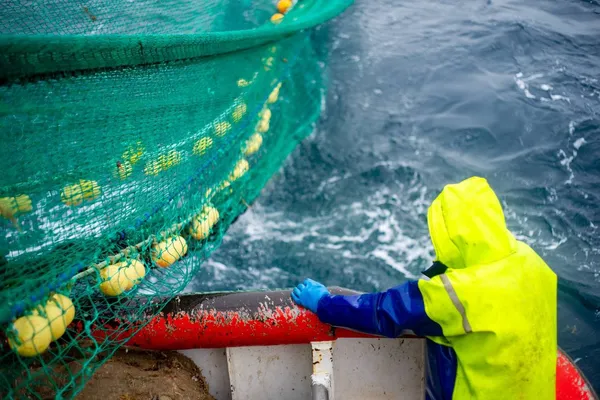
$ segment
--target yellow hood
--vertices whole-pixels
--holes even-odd
[[[449,268],[458,269],[473,265],[488,264],[503,259],[516,251],[517,241],[507,229],[501,205],[497,197],[485,179],[478,177],[472,177],[457,184],[447,185],[433,202],[428,211],[428,225],[431,238],[436,254],[436,260],[444,264]]]

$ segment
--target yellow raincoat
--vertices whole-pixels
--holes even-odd
[[[510,400],[515,399],[538,400],[554,399],[557,349],[557,279],[555,274],[529,246],[515,239],[507,229],[501,205],[485,179],[474,177],[456,184],[446,186],[430,207],[428,213],[428,224],[437,260],[448,267],[445,273],[428,280],[419,280],[418,286],[424,298],[425,310],[429,317],[443,328],[443,336],[428,338],[439,344],[452,347],[457,355],[457,375],[452,399]]]

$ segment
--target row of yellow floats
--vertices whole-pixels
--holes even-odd
[[[294,3],[290,0],[279,0],[276,7],[278,12],[272,15],[270,19],[272,23],[277,24],[281,23],[284,19],[284,15],[292,8],[293,4]]]
[[[86,201],[90,202],[100,197],[101,189],[97,181],[81,179],[72,185],[64,187],[60,194],[61,200],[66,206],[80,206]],[[257,152],[262,145],[263,139],[262,135],[270,129],[271,112],[267,105],[275,103],[278,99],[281,83],[279,83],[269,95],[267,103],[259,115],[259,119],[254,134],[247,140],[243,149],[243,155],[249,156]],[[0,216],[10,220],[17,226],[16,218],[20,215],[32,211],[32,201],[28,195],[24,194],[16,196],[0,198]],[[113,176],[122,180],[126,179],[132,174],[133,166],[140,160],[144,153],[144,146],[138,141],[135,146],[131,146],[122,154],[122,160],[117,162],[117,166],[113,171]],[[148,162],[143,171],[148,175],[156,175],[160,172],[167,170],[181,162],[181,154],[175,150],[171,150],[167,153],[159,155],[157,159]],[[193,154],[202,156],[213,146],[213,140],[209,135],[195,142],[193,146]],[[231,123],[224,121],[214,124],[215,135],[222,138],[231,128]],[[239,121],[246,112],[246,104],[241,104],[235,108],[232,115],[234,121]],[[234,170],[239,170],[247,161],[241,159]]]
[[[10,347],[23,357],[33,357],[46,351],[52,342],[57,340],[63,335],[75,316],[75,307],[71,299],[64,294],[54,293],[45,305],[34,308],[30,314],[22,316],[13,322],[8,342]],[[98,288],[106,296],[118,296],[132,289],[142,281],[146,275],[146,267],[138,258],[126,258],[121,261],[95,268],[99,270]],[[154,242],[151,247],[150,258],[156,267],[167,268],[176,262],[188,252],[187,241],[181,235],[173,235],[160,242]],[[271,112],[267,105],[277,102],[281,85],[280,82],[271,93],[259,116],[255,132],[247,141],[243,151],[245,155],[251,155],[260,149],[263,141],[262,134],[269,130]],[[207,238],[220,218],[218,210],[210,205],[205,205],[199,214],[193,217],[187,227],[187,232],[191,238],[201,241]],[[71,206],[79,205],[85,200],[93,200],[101,195],[100,187],[95,181],[81,180],[79,182],[64,188],[61,197],[64,203]],[[0,214],[6,218],[14,219],[17,214],[31,211],[32,207],[30,198],[24,194],[16,197],[0,198]],[[236,181],[249,170],[249,162],[242,157],[235,166],[228,179],[223,182],[219,189],[229,186],[231,181]],[[122,157],[129,165],[137,163],[143,154],[143,145],[138,142],[135,148],[129,148]],[[215,125],[215,133],[224,135],[231,126]],[[234,120],[242,118],[245,110],[233,115]],[[204,137],[194,145],[194,149],[207,146],[200,144]],[[205,195],[209,199],[213,190],[209,189]],[[170,165],[178,158],[171,158]],[[118,170],[116,174],[120,177]]]
[[[64,294],[57,293],[52,295],[45,305],[34,308],[29,315],[25,315],[15,320],[12,325],[12,336],[9,332],[9,346],[23,357],[33,357],[43,353],[48,349],[52,342],[57,340],[65,333],[67,328],[74,318],[76,310],[72,300]],[[99,276],[98,289],[106,296],[112,297],[120,295],[130,290],[140,283],[146,275],[146,268],[143,262],[136,258],[127,258],[121,261],[95,268],[99,270]],[[167,269],[187,253],[188,247],[186,240],[180,235],[173,235],[162,241],[153,243],[150,250],[150,256],[154,266]],[[201,212],[194,217],[188,226],[188,231],[191,237],[197,240],[202,240],[208,237],[212,229],[219,219],[219,214],[216,208],[209,206],[204,206]]]

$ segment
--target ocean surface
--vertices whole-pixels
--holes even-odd
[[[308,276],[324,283],[365,291],[383,290],[409,279],[415,279],[430,264],[433,254],[426,223],[426,208],[444,186],[474,175],[486,177],[503,202],[510,230],[542,255],[559,277],[559,345],[575,360],[598,392],[600,387],[600,4],[594,1],[502,0],[403,2],[392,0],[357,1],[346,13],[322,28],[328,34],[329,82],[323,114],[314,134],[302,143],[266,187],[258,201],[231,228],[222,246],[204,266],[187,291],[287,288]]]

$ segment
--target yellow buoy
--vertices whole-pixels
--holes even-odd
[[[154,245],[151,254],[152,261],[158,266],[164,268],[168,267],[174,263],[187,253],[188,246],[184,238],[180,236],[174,236]]]
[[[58,293],[51,297],[49,301],[50,301],[57,305],[63,310],[63,314],[68,326],[73,320],[75,315],[76,310],[70,298],[62,294]]]
[[[279,83],[270,94],[267,101],[270,105],[271,104],[275,103],[278,99],[280,87],[281,87],[281,83]]]
[[[217,209],[211,206],[204,206],[201,213],[194,217],[191,223],[189,228],[189,232],[192,237],[197,240],[202,240],[208,237],[213,226],[217,223],[219,218],[219,214]]]
[[[160,154],[156,160],[160,167],[160,170],[163,171],[168,169],[168,160],[166,155],[162,154],[161,155]]]
[[[165,162],[165,166],[162,168],[165,170],[177,165],[180,164],[181,160],[181,153],[175,150],[170,150],[166,156],[164,158]]]
[[[130,162],[128,161],[118,161],[114,170],[113,171],[113,175],[114,177],[119,179],[124,180],[132,174],[132,166]]]
[[[210,225],[213,226],[217,223],[220,217],[220,215],[218,211],[215,207],[209,206],[204,206],[203,209],[203,213],[207,215],[207,218]]]
[[[270,109],[269,108],[265,108],[260,114],[261,119],[262,121],[266,121],[267,123],[270,121],[271,117],[272,114]]]
[[[234,169],[229,178],[229,180],[234,181],[238,179],[244,175],[248,170],[249,168],[249,164],[247,160],[245,159],[240,159],[237,163]]]
[[[38,315],[42,314],[49,321],[53,340],[56,340],[62,336],[73,319],[75,314],[75,308],[71,300],[67,297],[61,294],[56,294],[47,301],[44,307],[38,307],[38,309],[33,312],[33,315]]]
[[[12,219],[18,214],[30,212],[32,209],[32,202],[29,196],[25,195],[19,195],[15,197],[8,197],[0,198],[0,215],[8,219]]]
[[[29,315],[18,318],[13,324],[12,327],[16,334],[14,338],[9,337],[8,341],[10,347],[20,355],[26,357],[33,357],[46,351],[52,341],[52,334],[49,321],[45,318],[38,315]]]
[[[272,23],[277,24],[281,23],[284,17],[284,15],[280,13],[275,13],[270,19]]]
[[[280,0],[277,4],[277,11],[278,9],[279,13],[284,14],[289,10],[292,5],[292,2],[289,0]]]
[[[269,121],[265,120],[261,120],[258,124],[256,130],[259,133],[264,133],[266,132],[270,129],[270,125]]]
[[[76,206],[80,205],[83,201],[83,194],[82,189],[80,185],[71,185],[63,188],[61,194],[61,198],[62,202],[68,206]]]
[[[230,182],[228,180],[224,180],[218,188],[218,191],[221,191],[230,186]]]
[[[151,160],[146,163],[146,164],[144,168],[144,172],[146,175],[155,176],[159,174],[162,170],[162,166],[159,160]]]
[[[261,137],[260,133],[255,133],[246,141],[246,145],[245,147],[244,154],[248,156],[249,155],[256,153],[260,148],[262,144],[263,140],[262,135]]]
[[[125,275],[126,267],[121,262],[116,264],[110,265],[104,268],[100,272],[101,282],[99,286],[102,293],[108,296],[117,296],[130,289],[133,287],[133,282]]]
[[[55,340],[59,339],[65,332],[67,327],[66,321],[63,315],[62,309],[55,304],[50,302],[49,301],[43,309],[43,313],[50,324],[52,339]]]
[[[121,262],[121,263],[125,268],[125,274],[127,279],[131,281],[133,285],[137,285],[142,281],[146,274],[146,269],[143,263],[135,259],[130,260]]]
[[[144,148],[142,142],[138,141],[135,146],[131,146],[123,153],[122,158],[123,160],[127,161],[133,165],[134,165],[139,161],[142,156],[144,152]]]
[[[207,220],[203,219],[199,216],[193,218],[190,224],[189,229],[189,234],[196,240],[203,240],[209,236],[211,227],[209,225]]]
[[[194,144],[193,149],[193,153],[200,156],[204,155],[213,144],[213,142],[212,138],[208,137],[203,137],[200,139]]]
[[[214,125],[215,134],[220,137],[224,136],[231,128],[231,124],[226,121],[222,121],[224,122],[219,122]]]
[[[100,187],[96,181],[88,180],[80,180],[79,183],[82,192],[83,198],[89,200],[93,200],[99,197],[101,193]]]
[[[274,59],[273,57],[268,57],[268,58],[264,60],[264,69],[265,71],[269,71],[273,65]]]
[[[245,103],[240,103],[242,104],[237,105],[234,110],[232,114],[232,117],[235,123],[239,122],[247,112],[247,107]]]

